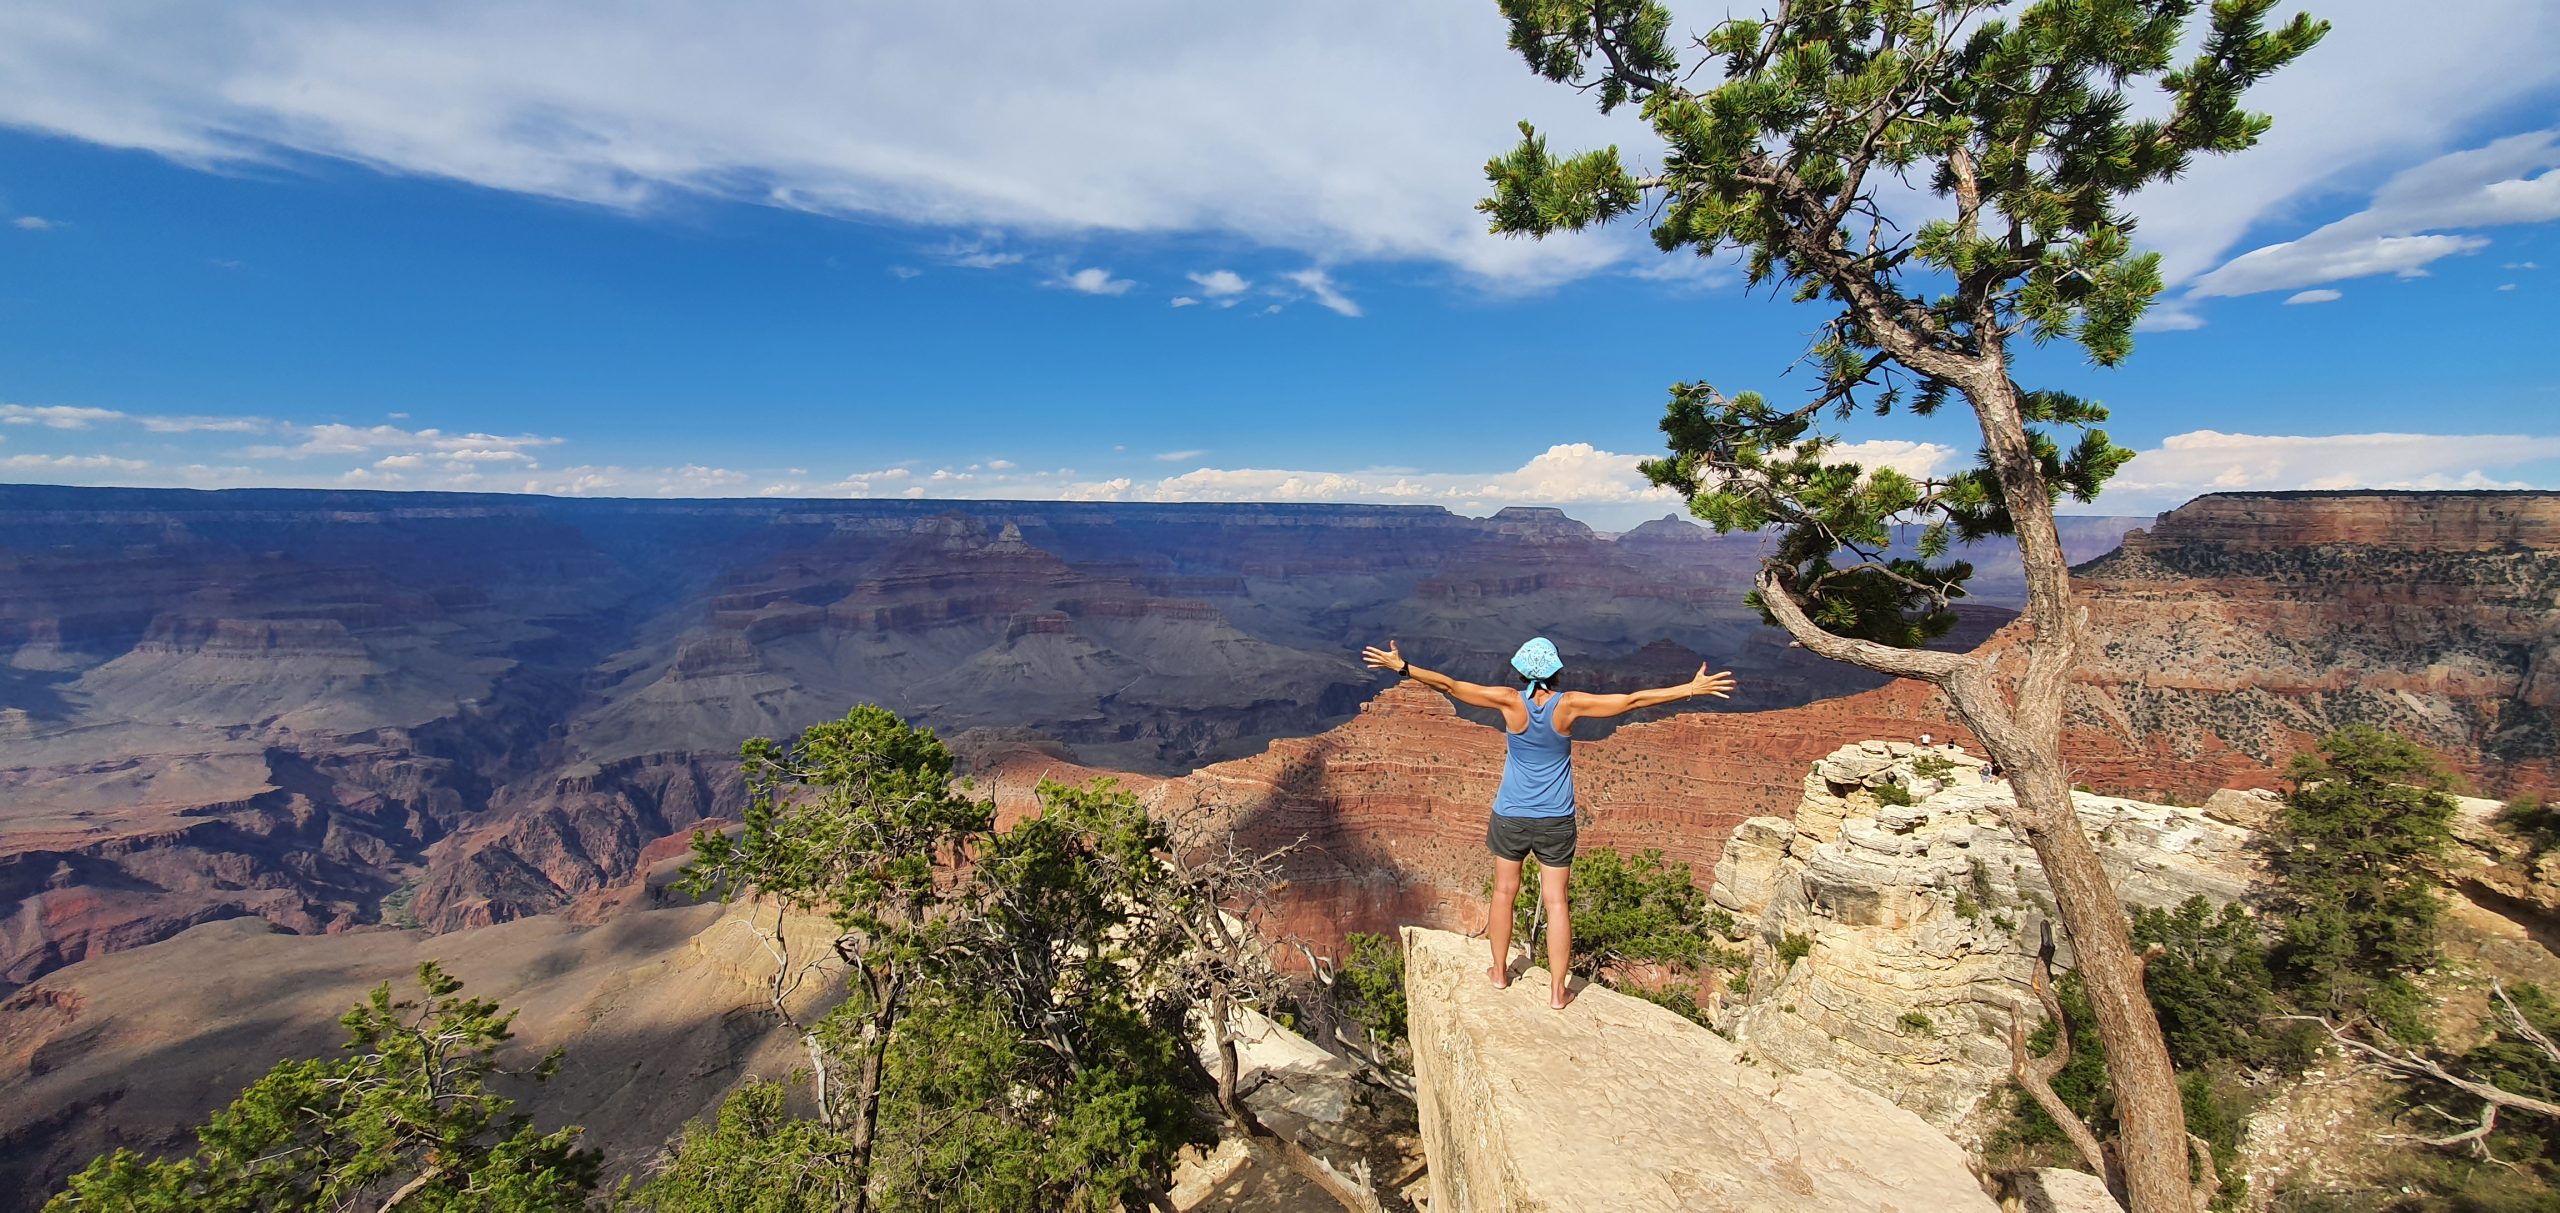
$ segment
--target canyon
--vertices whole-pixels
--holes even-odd
[[[1667,519],[1610,537],[1550,510],[1512,509],[1480,520],[1429,507],[874,501],[672,502],[274,490],[205,492],[0,486],[0,956],[0,992],[64,965],[243,915],[301,934],[414,923],[442,931],[551,911],[628,873],[650,843],[738,810],[737,746],[746,736],[784,736],[859,702],[886,703],[973,752],[1033,742],[1096,768],[1170,776],[1338,724],[1386,682],[1354,660],[1360,644],[1396,637],[1424,661],[1491,678],[1520,637],[1548,633],[1594,689],[1677,681],[1707,654],[1745,679],[1740,706],[1785,707],[1877,685],[1875,677],[1811,659],[1760,625],[1735,592],[1760,543]],[[2007,615],[1983,605],[1949,643],[1975,643]],[[2110,546],[2122,528],[2099,520],[2083,538]]]
[[[16,1041],[11,1085],[60,1071],[59,1101],[0,1127],[0,1158],[34,1176],[116,1133],[98,1075],[73,1075],[107,1000],[140,1038],[196,1013],[238,1022],[259,972],[338,964],[330,992],[392,977],[422,947],[469,949],[494,930],[552,943],[488,946],[558,981],[560,1002],[655,954],[579,952],[618,906],[644,906],[693,826],[738,812],[737,746],[877,701],[944,733],[1003,812],[1022,812],[1038,780],[1117,779],[1194,834],[1294,850],[1265,928],[1323,955],[1351,931],[1473,927],[1484,910],[1481,832],[1502,749],[1487,717],[1357,665],[1357,646],[1394,636],[1417,662],[1491,681],[1521,635],[1556,638],[1579,686],[1606,690],[1679,680],[1704,656],[1743,679],[1737,698],[1591,731],[1577,755],[1588,847],[1662,851],[1706,887],[1727,860],[1838,841],[1839,823],[1799,830],[1811,770],[1848,742],[1976,744],[1934,692],[1809,659],[1738,601],[1760,543],[1667,519],[1612,537],[1535,509],[1473,519],[1427,508],[966,502],[654,502],[282,491],[205,493],[0,486],[0,1041]],[[2093,627],[2071,703],[2066,748],[2082,784],[2175,809],[2229,790],[2280,787],[2283,762],[2332,727],[2366,721],[2409,732],[2445,756],[2482,796],[2560,792],[2551,761],[2560,679],[2560,493],[2216,494],[2152,520],[2074,520],[2075,587]],[[1953,646],[2008,644],[2003,568],[1989,560]],[[760,1046],[740,1021],[720,1057]],[[175,956],[173,946],[219,966],[227,985]]]

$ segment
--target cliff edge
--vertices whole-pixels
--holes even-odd
[[[1984,1195],[1957,1145],[1912,1114],[1823,1070],[1776,1076],[1723,1039],[1663,1008],[1592,985],[1561,1013],[1546,1007],[1547,977],[1536,969],[1499,992],[1486,984],[1484,944],[1455,934],[1410,927],[1403,931],[1411,1031],[1433,1213],[1519,1213],[1591,1209],[1641,1211],[1710,1208],[1740,1213],[1990,1213],[1997,1207]]]

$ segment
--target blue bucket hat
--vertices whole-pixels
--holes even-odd
[[[1523,644],[1511,660],[1512,667],[1526,678],[1543,681],[1553,678],[1562,668],[1562,662],[1556,647],[1544,637],[1535,637]]]

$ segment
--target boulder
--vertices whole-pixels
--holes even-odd
[[[1501,991],[1486,983],[1484,944],[1451,933],[1405,928],[1406,979],[1423,1140],[1429,1159],[1432,1213],[1505,1213],[1605,1209],[1627,1213],[1705,1209],[1738,1213],[1988,1213],[1994,1210],[1955,1143],[1910,1113],[1825,1071],[1781,1074],[1712,1032],[1655,1005],[1591,985],[1561,1012],[1547,1007],[1548,976],[1535,968]]]
[[[2123,1213],[2123,1207],[2096,1176],[2086,1172],[2056,1168],[2038,1168],[2008,1176],[2004,1209],[2013,1203],[2018,1213]]]

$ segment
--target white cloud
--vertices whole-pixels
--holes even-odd
[[[148,432],[169,434],[201,432],[242,433],[266,432],[277,427],[275,422],[256,417],[170,416],[137,415],[129,418]]]
[[[2560,457],[2560,436],[2375,433],[2315,436],[2234,434],[2201,430],[2170,436],[2159,447],[2143,451],[2112,480],[2095,508],[2119,512],[2136,508],[2167,508],[2204,493],[2219,491],[2372,488],[2381,489],[2522,488],[2530,485],[2492,472]]]
[[[2251,230],[2417,159],[2446,151],[2481,126],[2560,84],[2560,58],[2547,52],[2560,36],[2560,8],[2543,0],[2479,0],[2427,6],[2424,20],[2413,21],[2406,0],[2285,0],[2270,21],[2305,7],[2334,27],[2310,54],[2251,89],[2245,107],[2272,115],[2275,123],[2258,147],[2234,156],[2199,157],[2179,179],[2150,188],[2134,201],[2139,245],[2163,252],[2163,274],[2173,287],[2216,265]]]
[[[1163,452],[1158,454],[1153,457],[1157,462],[1178,462],[1196,459],[1206,454],[1206,450],[1194,449]]]
[[[1176,296],[1170,302],[1171,307],[1178,308],[1194,306],[1200,303],[1199,299],[1188,296]]]
[[[414,431],[386,424],[362,427],[335,422],[309,426],[287,425],[277,427],[300,442],[288,445],[265,445],[246,448],[239,454],[251,459],[298,459],[337,455],[359,455],[386,448],[407,448],[453,460],[522,462],[530,459],[530,449],[560,444],[561,438],[537,435],[502,436],[476,432],[452,435],[434,427]]]
[[[1311,267],[1306,269],[1285,274],[1285,278],[1307,292],[1318,304],[1343,316],[1356,318],[1362,315],[1360,307],[1341,292],[1324,269]]]
[[[34,215],[22,215],[11,220],[11,225],[21,230],[40,232],[54,230],[61,226],[58,222]]]
[[[1418,258],[1509,283],[1561,280],[1622,259],[1639,243],[1628,234],[1533,243],[1494,238],[1469,206],[1483,191],[1481,164],[1508,142],[1511,120],[1531,117],[1567,145],[1648,142],[1626,114],[1604,122],[1577,93],[1536,79],[1507,48],[1499,14],[1469,6],[1316,0],[1294,5],[1201,7],[1172,0],[1113,0],[1093,5],[859,5],[781,0],[747,22],[715,0],[533,6],[476,0],[429,6],[339,6],[268,0],[171,10],[67,0],[25,0],[0,14],[0,122],[202,163],[289,163],[295,153],[628,209],[705,194],[816,212],[1038,236],[1078,233],[1215,232],[1340,261]],[[962,61],[974,81],[955,104],[950,65]]]
[[[2411,278],[2441,258],[2479,251],[2490,243],[2484,236],[2447,234],[2454,230],[2545,222],[2560,216],[2560,129],[2509,136],[2480,147],[2443,155],[2398,173],[2374,194],[2366,208],[2299,238],[2255,249],[2196,279],[2191,294],[2201,297],[2244,295],[2388,273]]]
[[[1014,470],[1017,465],[1012,461],[1004,459],[989,460],[986,466],[992,470],[999,471],[1007,471]]]
[[[1251,285],[1250,281],[1229,270],[1221,268],[1204,274],[1196,272],[1187,274],[1188,278],[1202,289],[1203,294],[1213,299],[1240,294],[1249,289]]]
[[[973,240],[953,239],[927,252],[953,266],[975,269],[995,269],[1020,263],[1026,259],[1023,253],[996,249],[994,237],[983,236]]]
[[[1045,284],[1087,294],[1111,296],[1123,295],[1135,285],[1134,281],[1114,278],[1106,268],[1088,267],[1051,279]]]
[[[348,6],[265,0],[185,7],[26,0],[0,9],[0,122],[202,163],[290,161],[293,152],[616,207],[642,208],[688,194],[1009,234],[1219,232],[1341,263],[1403,257],[1448,263],[1488,281],[1534,285],[1655,258],[1626,233],[1536,243],[1493,238],[1469,208],[1513,118],[1535,119],[1561,150],[1616,142],[1644,160],[1651,140],[1628,113],[1602,120],[1578,93],[1535,79],[1505,47],[1501,19],[1478,6],[1326,0],[1206,8],[1173,0],[1107,0],[1097,4],[859,5],[780,0],[744,22],[716,0],[528,5],[478,0],[432,5]],[[2277,122],[2260,149],[2207,159],[2138,200],[2143,244],[2165,251],[2172,283],[2209,269],[2250,229],[2324,191],[2429,153],[2560,82],[2560,8],[2541,0],[2464,0],[2409,21],[2406,0],[2319,0],[2308,5],[2336,27],[2320,47],[2249,94]],[[1682,4],[1680,32],[1705,28],[1725,7]],[[955,104],[948,64],[966,61],[973,82]]]
[[[31,406],[12,404],[0,404],[0,424],[23,426],[39,425],[51,428],[69,430],[86,430],[96,423],[123,420],[127,415],[120,411],[101,408],[68,406]]]
[[[110,470],[123,471],[143,471],[151,466],[145,461],[102,455],[51,455],[23,454],[0,459],[0,468],[15,470],[80,471]]]
[[[2499,292],[2511,292],[2517,290],[2517,284],[2513,283],[2507,283],[2496,286],[2495,290]]]
[[[923,271],[912,266],[898,265],[889,266],[887,272],[901,280],[909,280],[922,275]]]
[[[2298,292],[2284,300],[2285,305],[2304,305],[2334,302],[2343,298],[2342,292],[2334,289],[2315,289]]]
[[[2159,300],[2147,309],[2135,325],[2137,331],[2148,332],[2191,331],[2205,327],[2206,321],[2193,310],[2193,305],[2181,300]]]

